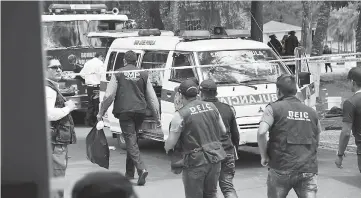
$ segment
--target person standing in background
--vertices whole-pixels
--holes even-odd
[[[327,46],[329,45],[325,45],[324,47],[323,54],[332,54],[332,50]],[[330,68],[331,72],[333,72],[332,67],[330,62],[326,63],[325,64],[325,70],[327,74],[328,70],[328,66]],[[330,58],[327,58],[328,61]]]
[[[282,51],[282,44],[278,41],[276,36],[273,34],[274,35],[270,35],[269,37],[271,40],[266,44],[271,48],[272,48],[274,52],[275,52],[279,55],[281,55]]]
[[[99,97],[97,97],[97,93],[95,92],[99,92],[102,68],[104,63],[103,62],[103,55],[99,53],[96,53],[94,57],[85,63],[83,68],[80,73],[80,74],[85,81],[88,98],[88,107],[85,120],[86,125],[93,127],[97,121],[96,118],[97,113],[98,115],[99,105]]]
[[[299,42],[297,37],[295,35],[295,31],[290,31],[289,34],[288,38],[285,41],[285,55],[288,56],[294,56],[294,52],[295,48],[299,46]]]

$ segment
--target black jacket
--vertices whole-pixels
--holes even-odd
[[[208,102],[212,102],[217,108],[219,112],[222,117],[222,119],[227,130],[227,136],[229,137],[223,137],[222,139],[222,143],[226,150],[230,145],[225,145],[228,141],[226,140],[230,138],[232,144],[238,149],[240,136],[239,135],[238,127],[235,116],[233,112],[233,111],[229,105],[221,102],[216,98],[211,98],[213,99],[205,99],[204,101]]]

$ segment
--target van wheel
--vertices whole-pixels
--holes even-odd
[[[124,134],[117,134],[117,139],[118,145],[121,149],[126,150],[126,146],[125,141],[123,135]]]

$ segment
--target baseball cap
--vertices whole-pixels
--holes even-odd
[[[131,50],[129,51],[127,51],[124,56],[124,59],[128,62],[136,62],[137,60],[137,56],[135,52]]]
[[[124,198],[132,197],[136,197],[132,184],[125,176],[118,172],[110,171],[103,171],[97,172],[90,173],[78,181],[76,183],[73,188],[72,193],[72,198],[100,198],[107,197],[111,198],[116,197],[126,197]]]
[[[217,90],[217,86],[215,82],[213,80],[209,79],[202,81],[202,83],[200,85],[200,90],[212,91],[216,91]]]
[[[361,82],[361,67],[355,67],[351,68],[348,74],[348,77],[346,77],[350,80],[357,81],[357,82]]]
[[[183,95],[189,97],[193,97],[197,96],[198,92],[198,87],[197,83],[193,80],[192,79],[188,79],[184,81],[179,85],[178,91]]]

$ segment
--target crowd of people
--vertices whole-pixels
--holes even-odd
[[[295,36],[295,31],[291,31],[287,34],[289,35],[284,35],[284,36],[280,42],[277,38],[276,35],[273,34],[269,36],[270,40],[267,44],[275,52],[280,56],[295,56],[294,52],[295,48],[300,46],[300,43],[296,35]],[[332,49],[327,45],[325,45],[323,50],[323,54],[332,54]],[[332,73],[333,70],[330,62],[326,62],[325,65],[325,70],[327,74],[329,68]],[[329,57],[328,60],[330,59]]]
[[[282,38],[281,42],[277,39],[276,35],[273,34],[269,36],[270,40],[267,44],[267,45],[275,51],[278,55],[283,56],[293,56],[295,48],[299,46],[300,44],[298,39],[296,35],[295,36],[295,31],[291,31],[287,34],[289,35],[284,35],[283,40]]]
[[[179,87],[175,88],[175,111],[169,130],[169,136],[165,142],[164,151],[171,156],[171,169],[174,174],[181,174],[186,198],[216,198],[218,184],[225,197],[234,198],[238,197],[233,184],[239,139],[239,133],[233,110],[229,105],[219,102],[217,98],[217,84],[210,79],[199,83],[196,79],[187,79],[182,82]],[[276,83],[278,100],[267,105],[260,123],[258,131],[258,143],[261,156],[261,165],[268,167],[267,194],[268,198],[285,198],[292,188],[299,197],[310,198],[316,197],[318,187],[317,183],[318,169],[317,153],[321,127],[316,111],[302,103],[296,96],[297,90],[297,83],[293,75],[283,75],[278,78]],[[137,183],[140,187],[145,184],[148,173],[145,163],[142,159],[138,145],[137,133],[143,121],[147,107],[151,108],[154,116],[160,125],[159,103],[147,73],[143,71],[138,71],[136,66],[137,56],[135,52],[129,51],[124,54],[124,66],[118,71],[130,71],[135,73],[124,72],[114,74],[109,83],[98,113],[96,117],[99,123],[110,105],[114,102],[113,114],[118,119],[124,135],[127,150],[126,169],[125,175],[113,172],[98,172],[87,175],[75,184],[72,194],[72,198],[113,198],[118,197],[136,198],[137,196],[129,180],[134,178],[135,173],[139,174]],[[61,76],[61,65],[59,61],[50,58],[47,62],[47,80],[46,95],[48,118],[51,122],[51,135],[53,167],[53,177],[65,176],[67,165],[67,145],[76,143],[76,135],[74,129],[74,123],[70,114],[75,107],[74,103],[64,99],[57,87],[57,82]],[[357,145],[358,163],[361,173],[361,124],[356,121],[361,119],[361,67],[350,69],[348,77],[352,83],[352,89],[355,93],[344,105],[344,126],[340,138],[340,144],[335,163],[337,167],[341,168],[345,149],[352,130]],[[53,197],[63,197],[63,191],[58,191]],[[266,136],[269,130],[269,142]]]

